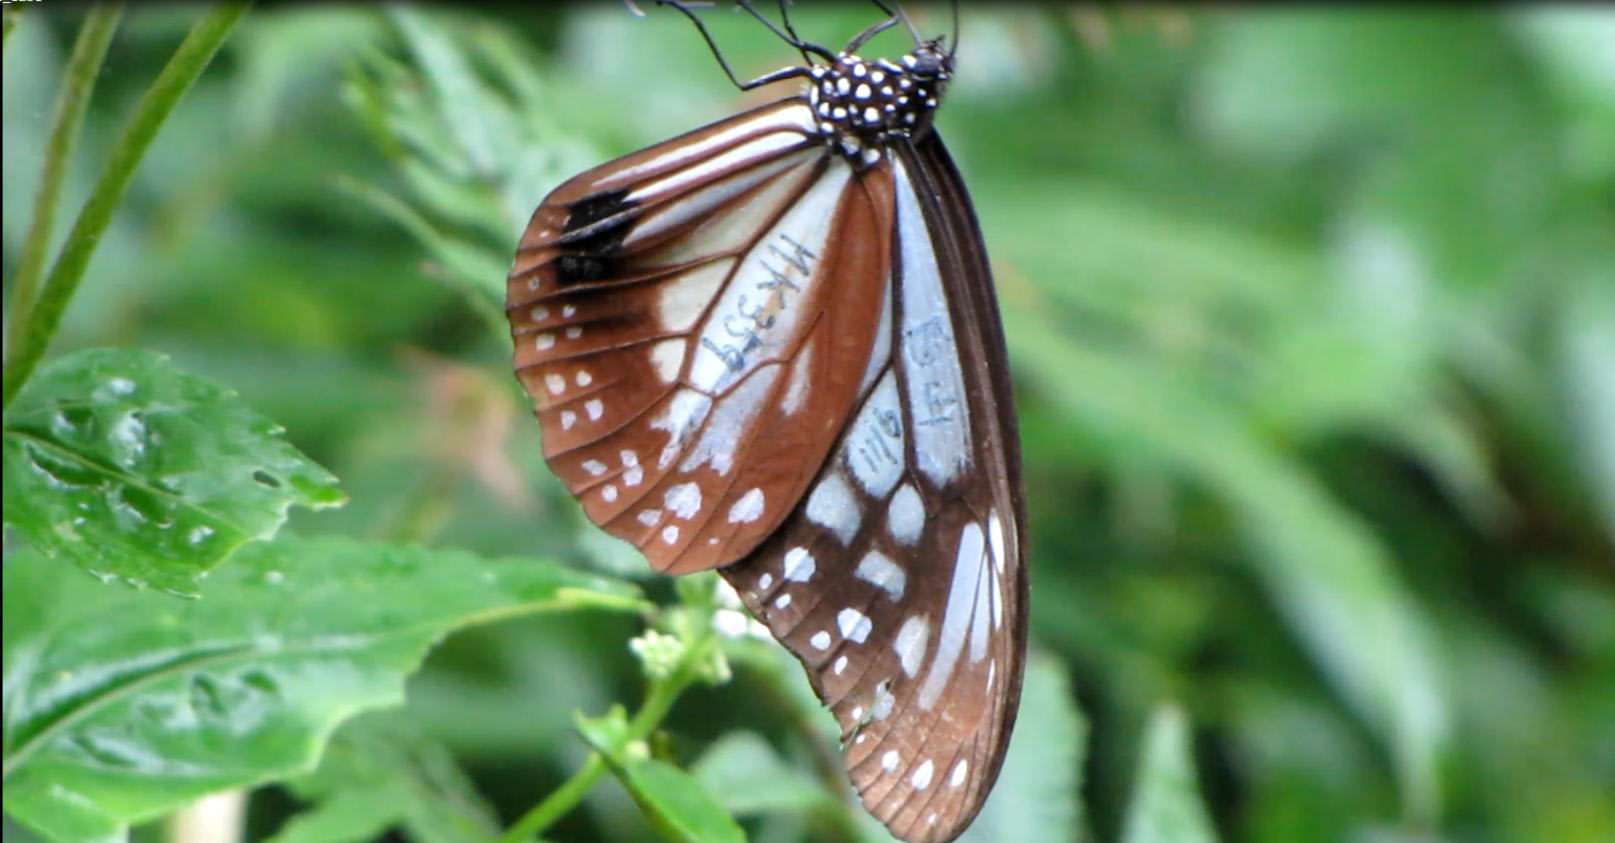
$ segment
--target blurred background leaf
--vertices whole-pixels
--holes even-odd
[[[1172,760],[1198,782],[1209,836],[1245,841],[1434,840],[1606,843],[1615,824],[1615,352],[1615,15],[1601,7],[1224,9],[1050,5],[965,7],[958,78],[938,122],[970,185],[990,248],[1012,344],[1031,516],[1033,669],[1019,739],[1043,742],[1081,839],[1116,840],[1134,832],[1135,782],[1154,780],[1152,713],[1166,700],[1180,707]],[[55,350],[111,345],[155,349],[285,426],[291,443],[341,478],[350,506],[292,515],[293,532],[410,539],[496,556],[534,556],[641,577],[632,556],[591,528],[543,466],[535,424],[526,421],[495,314],[514,238],[538,198],[575,171],[785,92],[736,93],[680,15],[650,7],[641,19],[610,3],[522,7],[271,5],[254,9],[158,138],[98,251]],[[641,692],[631,616],[583,613],[501,621],[451,636],[411,679],[401,723],[451,756],[496,820],[508,823],[572,774],[588,752],[571,731],[573,711],[598,712]],[[751,637],[729,641],[734,682],[685,694],[653,750],[713,786],[755,769],[755,791],[714,794],[754,841],[848,839],[833,734],[793,663]],[[11,283],[59,70],[83,11],[35,3],[8,35],[4,58],[4,268]],[[199,11],[179,4],[132,9],[113,42],[62,197],[74,209],[136,95]],[[544,836],[557,841],[644,840],[652,833],[622,787],[604,785]],[[724,3],[702,12],[738,76],[756,76],[798,58]],[[808,39],[838,46],[874,19],[870,5],[800,2],[791,14]],[[321,798],[270,787],[253,792],[248,836],[266,838]],[[921,33],[950,31],[948,4],[913,4]],[[896,56],[907,36],[892,30],[864,52]],[[390,827],[413,840],[430,836],[395,816]],[[652,576],[646,592],[667,601],[673,587]]]

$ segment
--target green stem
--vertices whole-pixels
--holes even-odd
[[[641,707],[630,722],[624,743],[644,740],[657,728],[682,693],[695,678],[700,665],[709,658],[718,641],[710,632],[690,645],[675,669],[663,679],[653,682]],[[607,771],[607,766],[600,753],[592,753],[583,766],[569,779],[515,822],[500,839],[500,843],[527,843],[575,807]],[[702,628],[710,630],[709,624]]]
[[[134,173],[155,136],[182,97],[200,75],[248,7],[245,1],[219,5],[197,23],[144,95],[112,151],[103,172],[70,231],[59,256],[40,291],[37,303],[31,308],[16,332],[17,346],[5,362],[0,407],[7,407],[41,360],[82,277],[100,239],[121,201]]]
[[[14,357],[44,269],[47,249],[54,230],[58,202],[76,141],[107,50],[123,11],[121,3],[97,4],[86,16],[65,70],[44,152],[44,162],[29,227],[15,276],[11,302],[10,353]]]

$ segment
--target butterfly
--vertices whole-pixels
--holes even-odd
[[[717,568],[756,618],[802,663],[817,694],[839,722],[848,775],[867,809],[904,841],[952,841],[974,819],[997,777],[1017,712],[1025,656],[1027,593],[1020,456],[1005,344],[985,248],[968,193],[932,122],[956,63],[944,37],[922,40],[898,60],[865,60],[854,52],[872,36],[906,19],[892,12],[837,53],[805,41],[740,3],[803,56],[805,63],[741,84],[698,18],[682,4],[663,1],[692,19],[731,79],[743,89],[795,79],[803,90],[585,171],[550,192],[530,219],[509,274],[507,303],[517,375],[534,402],[548,463],[597,525],[638,547],[653,567],[673,575]]]

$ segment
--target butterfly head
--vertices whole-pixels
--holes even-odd
[[[811,67],[807,99],[815,114],[821,136],[859,166],[869,166],[879,161],[884,148],[902,139],[917,137],[928,131],[946,85],[953,73],[953,56],[942,48],[941,39],[921,42],[913,52],[894,62],[883,59],[872,63],[850,53],[841,53],[833,63]]]

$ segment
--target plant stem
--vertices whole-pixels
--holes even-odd
[[[141,100],[110,155],[101,175],[68,235],[61,251],[34,304],[15,333],[17,345],[4,364],[0,408],[7,407],[41,360],[107,226],[123,198],[132,176],[161,126],[211,60],[249,4],[238,1],[217,6],[195,25]]]
[[[121,1],[109,4],[97,4],[86,16],[65,69],[44,153],[44,161],[31,219],[14,280],[11,303],[10,355],[14,357],[44,269],[47,249],[54,230],[57,207],[74,146],[107,50],[123,11]]]
[[[630,722],[624,742],[644,740],[657,728],[679,696],[694,679],[699,665],[710,656],[717,642],[710,631],[689,646],[676,668],[668,676],[653,682],[641,707]],[[501,843],[527,843],[576,806],[608,769],[600,753],[594,752],[574,775],[514,823],[501,838]],[[703,628],[710,630],[709,623]]]

